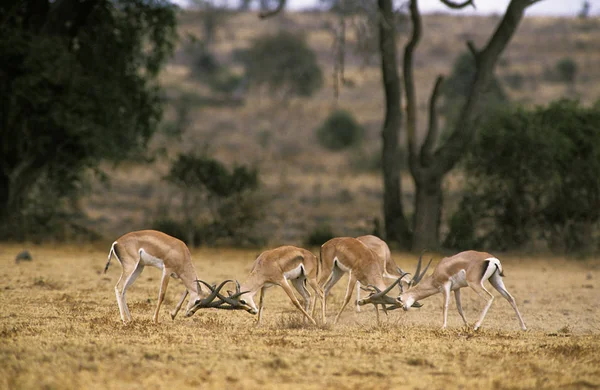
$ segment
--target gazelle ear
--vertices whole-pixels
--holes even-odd
[[[233,295],[233,292],[231,290],[227,290],[227,292],[229,296]]]

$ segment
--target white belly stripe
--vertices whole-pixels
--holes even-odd
[[[145,266],[152,266],[160,269],[164,269],[164,261],[161,259],[153,256],[149,254],[142,248],[139,251],[141,260],[141,264]]]
[[[335,257],[333,262],[344,272],[346,273],[350,271],[350,268],[341,263],[337,257]]]
[[[289,271],[284,273],[284,277],[289,280],[292,279],[296,279],[300,277],[301,275],[306,274],[304,267],[305,266],[301,263],[299,266]]]
[[[465,287],[468,285],[466,278],[466,272],[463,268],[462,270],[455,274],[450,277],[451,286],[451,290],[455,290],[460,288]]]

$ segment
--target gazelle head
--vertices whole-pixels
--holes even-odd
[[[205,308],[216,308],[228,310],[245,310],[252,314],[256,314],[257,312],[256,308],[249,305],[241,297],[248,292],[247,291],[241,292],[239,283],[235,280],[236,288],[236,293],[230,293],[226,297],[219,292],[227,282],[233,282],[233,280],[226,280],[222,282],[217,286],[211,285],[201,280],[197,280],[198,283],[202,283],[211,291],[205,298],[197,297],[193,300],[191,299],[186,312],[186,317],[193,315],[198,309]]]
[[[370,285],[363,289],[372,293],[367,297],[359,300],[357,303],[361,306],[368,304],[372,304],[376,305],[379,304],[386,308],[385,304],[394,306],[397,305],[397,300],[393,298],[386,295],[393,288],[398,284],[401,283],[401,279],[407,274],[404,274],[393,283],[384,290],[379,290],[376,286]]]
[[[402,289],[402,293],[396,298],[396,306],[402,307],[405,311],[410,309],[412,307],[420,307],[423,306],[414,300],[416,300],[415,296],[411,294],[411,290],[422,280],[428,269],[432,261],[432,258],[421,273],[422,257],[424,250],[419,257],[414,277],[408,282],[406,290]]]
[[[423,252],[419,258],[414,277],[408,281],[402,279],[409,274],[403,271],[400,277],[394,283],[381,292],[377,287],[370,285],[366,289],[372,293],[366,298],[359,300],[357,304],[362,305],[368,304],[381,305],[386,310],[393,310],[401,307],[406,310],[411,307],[420,307],[423,305],[418,302],[410,295],[409,291],[420,282],[431,264],[431,260],[421,273],[421,265]],[[396,284],[400,284],[401,294],[397,298],[393,298],[386,295]]]

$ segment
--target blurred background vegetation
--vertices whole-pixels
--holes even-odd
[[[190,245],[319,245],[331,236],[386,235],[381,134],[386,111],[380,61],[380,21],[375,1],[320,1],[318,11],[289,12],[260,20],[254,7],[273,8],[271,1],[231,3],[199,0],[184,10],[165,0],[11,0],[0,4],[0,239],[36,241],[113,239],[130,230],[156,228],[183,239]],[[401,186],[399,196],[409,241],[390,237],[404,247],[420,250],[419,245],[449,249],[538,250],[597,252],[600,244],[600,19],[588,16],[590,3],[583,2],[579,17],[526,17],[499,57],[489,81],[477,100],[480,107],[472,122],[476,129],[447,174],[440,176],[439,219],[426,225],[436,231],[419,241],[418,195],[407,145],[406,112],[402,113],[395,161]],[[440,149],[453,139],[478,69],[476,57],[466,49],[465,41],[483,49],[501,21],[503,15],[461,16],[451,13],[423,15],[420,42],[412,55],[417,144],[425,143],[431,124],[430,96],[438,75],[445,75],[440,84],[435,125],[439,124],[439,135],[431,147]],[[403,74],[403,51],[413,32],[409,7],[396,3],[392,11],[399,73]],[[428,167],[427,154],[421,154],[420,165]],[[401,98],[402,112],[408,102]]]

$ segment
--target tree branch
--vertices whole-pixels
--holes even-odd
[[[474,4],[473,0],[468,0],[462,3],[456,3],[452,1],[448,0],[440,0],[443,4],[450,8],[455,9],[461,9],[466,7],[470,5],[474,8],[476,8],[475,4]]]
[[[470,40],[468,40],[467,43],[466,43],[469,50],[471,52],[475,59],[476,65],[477,63],[480,52],[475,46],[474,42]]]
[[[407,140],[409,156],[409,163],[412,169],[416,167],[417,157],[416,152],[416,138],[417,116],[416,112],[417,106],[417,101],[413,73],[413,54],[419,42],[422,32],[422,27],[420,15],[417,4],[417,0],[411,0],[409,5],[412,27],[412,33],[410,39],[405,47],[403,62],[403,70],[406,99],[407,125]]]
[[[444,79],[442,75],[439,75],[436,80],[435,84],[430,97],[429,106],[429,110],[428,131],[424,142],[421,148],[421,165],[425,166],[429,166],[433,158],[432,154],[434,146],[438,136],[438,132],[437,101],[441,88]]]
[[[532,4],[532,0],[511,0],[502,19],[486,45],[477,55],[477,69],[465,103],[457,120],[450,136],[444,145],[437,151],[435,157],[437,174],[441,175],[451,170],[461,157],[471,141],[475,132],[477,119],[480,111],[481,97],[493,75],[494,68],[501,54],[505,49],[516,31],[527,7]]]
[[[259,13],[259,18],[263,19],[271,17],[279,13],[284,9],[286,4],[286,0],[279,0],[277,7],[271,10],[261,11],[263,12]]]

